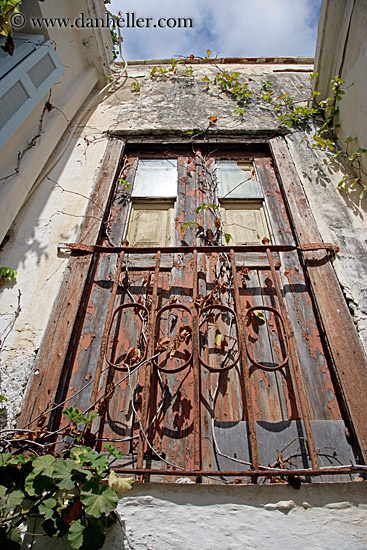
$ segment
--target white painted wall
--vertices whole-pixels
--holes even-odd
[[[345,95],[338,105],[341,111],[337,121],[342,125],[337,131],[340,145],[346,149],[345,138],[350,137],[358,137],[357,141],[349,145],[348,152],[353,153],[360,147],[367,148],[367,96],[366,92],[367,80],[367,12],[365,0],[323,0],[319,24],[318,40],[316,49],[315,70],[320,75],[315,81],[315,88],[322,93],[317,100],[323,100],[331,94],[330,85],[331,78],[340,75],[345,83],[343,87]],[[362,158],[362,166],[365,173],[363,177],[367,185],[367,153]]]
[[[0,151],[0,242],[1,242],[41,172],[65,131],[69,128],[72,120],[97,84],[100,88],[105,85],[104,78],[110,76],[110,66],[112,42],[109,29],[44,28],[32,30],[36,34],[45,34],[55,45],[58,54],[65,68],[64,74],[51,89],[51,96],[46,95],[13,136]],[[38,3],[34,0],[30,0],[22,5],[22,10],[29,21],[30,16],[47,17],[66,17],[75,18],[83,11],[87,14],[97,14],[104,9],[102,0],[82,0],[77,3],[67,0]],[[47,100],[55,107],[52,111],[44,114],[41,133],[39,132],[41,115]],[[35,140],[35,145],[26,151],[29,144],[40,133],[40,137]],[[22,158],[18,165],[18,155],[23,153]],[[28,23],[25,32],[32,31]]]
[[[122,526],[116,524],[107,535],[104,550],[144,549],[155,550],[286,550],[363,550],[367,548],[367,509],[366,482],[355,482],[350,484],[339,483],[326,485],[304,486],[298,491],[284,485],[260,486],[214,486],[177,484],[157,485],[150,484],[138,485],[119,503],[118,511]],[[33,550],[42,550],[48,547],[41,537],[34,537]],[[67,548],[65,541],[53,541],[53,550],[63,550]],[[24,548],[30,548],[31,537],[27,537]],[[36,524],[34,532],[39,533],[39,528]],[[124,529],[129,540],[124,535]]]

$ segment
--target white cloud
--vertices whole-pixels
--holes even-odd
[[[150,58],[168,58],[179,55],[204,55],[207,47],[220,56],[230,57],[235,56],[247,57],[256,56],[314,56],[319,11],[321,0],[233,0],[225,4],[219,0],[156,0],[153,6],[151,0],[113,0],[110,9],[114,13],[121,11],[123,15],[128,12],[134,12],[136,17],[151,17],[156,21],[160,18],[180,17],[193,18],[193,28],[184,29],[170,28],[165,29],[153,28],[122,29],[124,55],[127,59]]]

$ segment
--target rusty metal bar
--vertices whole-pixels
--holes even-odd
[[[282,476],[286,477],[301,476],[341,475],[342,474],[362,473],[367,471],[366,465],[357,466],[335,467],[329,467],[313,469],[296,469],[292,470],[280,469],[265,469],[238,471],[217,471],[202,470],[198,471],[192,470],[173,470],[163,469],[165,470],[153,469],[125,468],[116,466],[112,469],[116,472],[124,474],[134,474],[138,475],[142,474],[153,475],[173,476],[177,477],[188,476],[219,477],[234,477],[271,476]]]
[[[193,256],[193,318],[192,322],[193,326],[192,336],[193,340],[192,346],[193,362],[194,390],[194,470],[200,470],[202,462],[201,439],[201,369],[199,359],[199,329],[198,312],[195,303],[198,291],[198,251],[194,249]]]
[[[92,407],[96,400],[98,394],[100,381],[106,350],[111,321],[114,310],[114,306],[120,277],[125,253],[123,250],[120,254],[117,265],[109,303],[108,310],[105,322],[98,359],[90,402],[90,407]]]
[[[159,275],[161,253],[158,249],[154,274],[154,279],[150,317],[148,326],[147,343],[148,357],[152,357],[154,354],[154,337],[155,317],[157,306]],[[149,423],[149,404],[151,396],[150,393],[152,378],[154,371],[152,362],[149,362],[146,367],[142,401],[142,405],[141,422],[145,431]],[[143,433],[140,430],[140,435],[138,447],[137,467],[142,469],[144,458],[144,453],[146,441]]]
[[[238,334],[240,346],[242,353],[242,369],[245,385],[245,390],[247,410],[249,426],[249,431],[252,463],[255,470],[257,470],[259,466],[258,448],[257,444],[256,429],[250,384],[250,379],[247,355],[247,349],[243,321],[241,313],[240,297],[236,266],[234,249],[230,249],[230,257],[233,280],[233,286],[235,307],[238,321],[239,335]]]
[[[281,312],[287,333],[289,346],[289,351],[293,373],[293,385],[297,394],[297,404],[299,408],[299,412],[302,416],[305,427],[308,445],[308,449],[310,456],[312,465],[314,469],[318,469],[318,460],[311,425],[307,401],[304,393],[301,375],[293,337],[293,332],[280,287],[278,276],[273,261],[271,250],[267,247],[266,251],[271,271],[273,281]],[[269,243],[269,239],[265,238],[264,237],[263,242],[266,247]]]
[[[114,247],[94,245],[87,245],[75,243],[63,243],[58,245],[58,252],[70,250],[74,253],[84,254],[101,253],[119,253],[123,251],[126,253],[153,254],[159,251],[163,254],[166,253],[191,253],[195,250],[205,253],[218,252],[230,253],[232,249],[236,252],[266,252],[267,247],[272,251],[285,252],[297,250],[302,251],[325,250],[333,254],[339,253],[339,248],[330,243],[315,243],[305,244],[301,246],[289,245],[279,245],[269,244],[269,246],[257,245],[229,246],[218,246],[220,245],[211,246],[159,247]]]

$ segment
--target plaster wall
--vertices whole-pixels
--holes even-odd
[[[316,48],[315,71],[319,72],[319,76],[315,81],[315,89],[321,92],[320,101],[331,95],[330,80],[334,77],[339,75],[345,83],[342,88],[346,93],[338,104],[340,115],[337,121],[341,126],[336,130],[341,147],[346,149],[345,139],[350,137],[358,139],[348,145],[348,153],[353,153],[359,148],[367,148],[367,131],[365,122],[367,110],[367,98],[365,93],[367,81],[367,48],[366,37],[367,17],[366,2],[362,0],[323,0],[319,24],[318,44]],[[363,177],[365,184],[367,180],[367,155],[363,155],[361,159],[362,167],[364,172]]]
[[[314,550],[362,550],[367,548],[367,510],[365,482],[355,482],[351,484],[336,484],[304,486],[298,491],[284,485],[262,486],[239,485],[231,486],[207,486],[194,484],[138,485],[119,503],[118,512],[122,525],[116,524],[107,535],[104,550],[111,549],[145,548],[151,550],[274,550],[310,548]],[[34,537],[33,549],[42,550],[47,547],[40,537]],[[67,546],[62,539],[54,544],[54,550],[64,550]],[[30,548],[31,536],[25,539],[24,548]],[[40,532],[36,524],[34,533]]]
[[[0,243],[7,231],[53,151],[75,115],[80,109],[96,85],[103,86],[105,77],[110,75],[111,38],[108,29],[46,28],[36,29],[29,26],[30,17],[64,17],[77,18],[84,9],[86,16],[90,11],[88,4],[102,4],[99,0],[95,2],[79,1],[78,6],[68,0],[60,2],[53,1],[41,4],[31,1],[23,6],[22,10],[29,23],[24,32],[45,35],[45,39],[52,40],[65,70],[61,77],[36,107],[17,131],[0,151]],[[55,109],[41,115],[48,100]],[[101,40],[104,48],[103,57],[99,53]],[[40,128],[41,116],[44,122]],[[18,164],[19,155],[23,157]],[[95,14],[96,8],[91,11]]]
[[[88,203],[88,199],[99,164],[104,152],[107,139],[101,137],[95,144],[88,146],[88,138],[93,141],[93,136],[85,129],[82,136],[76,135],[70,144],[61,161],[41,184],[20,211],[8,234],[9,241],[1,253],[1,265],[10,266],[18,271],[16,284],[7,283],[0,288],[1,313],[0,318],[0,332],[2,336],[2,351],[0,360],[1,394],[6,396],[8,400],[7,405],[1,409],[0,422],[14,424],[16,417],[20,412],[25,389],[31,373],[34,360],[69,258],[57,255],[57,247],[60,242],[76,242],[79,227]],[[7,328],[12,321],[18,304],[18,292],[20,292],[21,314],[8,338],[3,338],[8,332]],[[90,239],[96,239],[101,219],[96,219]]]

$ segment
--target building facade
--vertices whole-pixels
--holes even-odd
[[[129,63],[126,79],[117,74],[116,84],[69,142],[66,153],[33,192],[16,217],[2,252],[2,264],[18,269],[17,283],[3,286],[4,328],[12,326],[4,344],[2,363],[2,390],[9,398],[8,423],[57,429],[62,424],[61,411],[68,406],[100,413],[91,428],[90,443],[100,450],[107,441],[119,448],[124,456],[115,469],[138,476],[135,488],[118,506],[123,523],[112,530],[105,547],[133,545],[154,548],[262,548],[299,547],[302,536],[314,548],[365,548],[366,505],[363,467],[367,452],[363,399],[366,377],[365,208],[356,191],[342,194],[337,187],[342,174],[333,168],[330,153],[312,147],[312,128],[286,129],[265,94],[280,97],[290,93],[296,102],[308,99],[314,60],[301,58],[281,59],[187,60],[176,69],[167,61]],[[240,107],[223,85],[206,84],[220,74],[247,84],[253,96]]]

